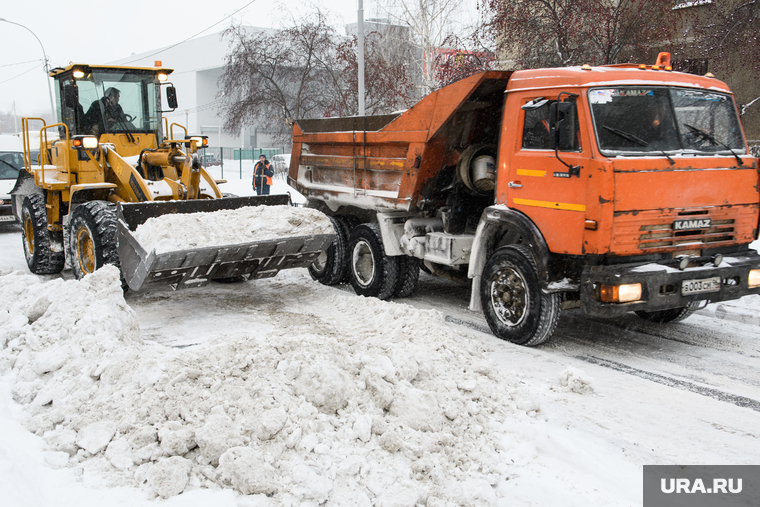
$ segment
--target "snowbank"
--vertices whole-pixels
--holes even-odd
[[[320,234],[332,234],[334,230],[328,218],[319,211],[309,208],[280,205],[244,207],[234,210],[226,210],[185,214],[169,214],[149,219],[137,228],[133,235],[148,253],[153,249],[158,253],[196,248],[230,245],[298,236],[306,236]]]
[[[330,314],[283,314],[281,327],[264,326],[245,335],[215,339],[193,348],[173,349],[142,341],[135,315],[122,298],[118,271],[108,266],[80,281],[39,282],[38,278],[16,272],[0,274],[0,372],[13,380],[13,398],[22,405],[22,422],[28,430],[42,436],[48,447],[48,467],[65,467],[105,477],[109,486],[141,486],[153,497],[167,498],[194,490],[231,488],[241,495],[267,495],[278,504],[377,505],[493,505],[512,468],[530,461],[536,432],[510,430],[533,422],[541,408],[515,376],[507,378],[486,358],[485,347],[458,337],[445,325],[439,313],[340,293],[329,295],[322,303]]]

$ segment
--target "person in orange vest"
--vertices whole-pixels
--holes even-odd
[[[254,168],[253,181],[253,188],[256,192],[257,195],[269,195],[271,186],[273,182],[272,179],[274,171],[270,163],[266,158],[264,154],[261,154]]]

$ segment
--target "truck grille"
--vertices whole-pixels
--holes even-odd
[[[659,251],[668,251],[688,249],[695,250],[753,242],[753,230],[756,226],[757,205],[739,205],[712,208],[652,210],[635,212],[616,212],[613,221],[613,253],[624,254]],[[674,230],[673,223],[678,220],[693,219],[709,219],[711,222],[708,228],[681,230]]]

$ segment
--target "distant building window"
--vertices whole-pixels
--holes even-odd
[[[708,71],[708,59],[684,59],[682,60],[674,60],[672,63],[673,70],[698,75],[705,75]]]

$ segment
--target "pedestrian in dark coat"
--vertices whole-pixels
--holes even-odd
[[[274,172],[270,162],[266,158],[264,154],[261,154],[254,168],[253,180],[252,185],[257,195],[269,195],[271,186],[273,182],[272,179]]]

